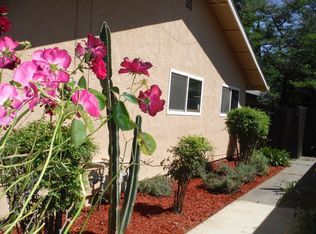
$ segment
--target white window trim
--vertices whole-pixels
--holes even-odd
[[[229,88],[230,90],[234,90],[238,91],[238,106],[237,108],[241,107],[240,106],[240,89],[236,87],[232,86],[228,86],[227,84],[222,84],[220,94],[220,99],[219,114],[220,112],[219,116],[222,117],[226,117],[227,115],[227,113],[222,113],[221,111],[222,103],[223,87]],[[231,102],[232,92],[230,92],[229,103],[229,112],[231,109],[230,110],[231,105]]]
[[[203,104],[202,106],[203,100],[204,81],[204,79],[203,78],[193,75],[174,69],[170,69],[169,78],[168,99],[167,114],[168,115],[174,115],[193,116],[201,116],[202,110]],[[198,80],[202,82],[201,91],[200,111],[201,112],[189,112],[186,110],[187,108],[187,106],[188,92],[186,94],[185,107],[185,111],[184,112],[182,111],[170,110],[169,107],[170,96],[171,86],[172,73],[175,73],[187,77],[187,91],[188,91],[189,81],[190,78],[196,80]]]

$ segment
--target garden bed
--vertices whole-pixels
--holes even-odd
[[[253,181],[243,185],[239,191],[232,194],[212,194],[207,191],[201,179],[193,179],[190,183],[186,195],[184,205],[184,211],[180,214],[176,214],[172,212],[173,200],[173,194],[169,197],[164,197],[158,198],[139,193],[136,200],[135,206],[130,225],[127,230],[127,233],[162,233],[184,233],[196,226],[244,194],[269,178],[275,175],[285,168],[283,167],[271,167],[270,172],[267,176],[258,177]],[[106,233],[107,229],[108,209],[108,205],[100,205],[93,213],[83,233],[97,234]],[[88,214],[88,211],[84,211],[73,226],[72,233],[78,233]]]

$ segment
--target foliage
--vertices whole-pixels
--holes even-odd
[[[51,160],[49,168],[45,171],[44,176],[36,192],[32,197],[30,206],[28,206],[28,212],[34,212],[30,217],[20,223],[22,229],[26,228],[28,223],[32,218],[35,223],[42,223],[49,217],[53,216],[57,213],[60,215],[68,210],[72,206],[77,207],[82,199],[81,190],[81,184],[78,176],[84,174],[83,165],[91,160],[93,155],[96,151],[96,146],[89,137],[81,146],[76,146],[70,142],[71,131],[69,127],[62,127],[58,140],[61,144],[56,151]],[[42,166],[46,160],[50,143],[55,127],[53,123],[42,121],[37,121],[31,123],[26,126],[15,131],[7,138],[7,145],[2,154],[3,164],[7,166],[6,170],[1,170],[0,184],[6,189],[13,185],[13,188],[7,192],[10,206],[12,211],[18,211],[23,205],[25,201],[25,197],[22,193],[29,193],[32,189],[41,171]],[[34,210],[31,204],[34,204],[40,202],[44,205]],[[15,217],[9,215],[7,221]],[[12,157],[12,155],[20,155],[20,157]],[[29,173],[33,173],[30,177],[26,177]],[[11,164],[19,166],[10,167]],[[31,225],[28,230],[35,227]],[[20,178],[25,178],[17,183]],[[61,216],[56,219],[62,219]],[[72,216],[73,212],[68,215]],[[22,186],[25,189],[21,190]]]
[[[265,147],[261,149],[260,148],[260,152],[269,160],[269,164],[272,166],[290,166],[290,157],[289,153],[285,150],[278,149],[276,148]]]
[[[269,166],[269,160],[259,151],[257,151],[253,153],[253,155],[250,160],[249,163],[251,165],[255,168],[256,174],[259,176],[263,176],[268,174],[270,169]]]
[[[191,178],[199,175],[205,170],[206,160],[207,162],[206,153],[211,152],[213,148],[206,138],[202,136],[190,135],[189,136],[185,136],[180,139],[176,146],[171,147],[169,150],[173,155],[172,161],[170,158],[166,161],[170,162],[163,168],[167,169],[167,175],[174,179],[178,184],[178,189],[175,195],[174,211],[177,213],[181,213],[182,210],[184,197],[186,192],[187,186]]]
[[[267,159],[263,155],[257,154],[250,158],[250,163],[239,163],[236,168],[232,168],[226,164],[220,166],[215,172],[205,173],[202,177],[203,181],[205,185],[211,192],[218,193],[231,193],[239,190],[242,184],[250,182],[255,179],[256,175],[260,176],[265,175],[269,172],[269,168]]]
[[[216,172],[211,172],[202,177],[205,184],[205,185],[211,192],[218,193],[230,193],[234,192],[238,190],[242,184],[242,182],[239,177],[238,171],[226,165],[221,165]]]
[[[157,197],[164,196],[170,196],[172,192],[172,188],[169,179],[165,177],[167,176],[158,175],[151,178],[147,178],[139,182],[138,186],[138,190],[143,193],[147,194],[151,196]]]
[[[234,0],[237,9],[247,33],[257,58],[261,66],[270,87],[269,93],[263,96],[258,99],[265,104],[276,104],[288,106],[294,106],[298,105],[305,106],[316,107],[316,84],[315,86],[316,74],[315,70],[316,64],[316,26],[315,1],[311,0],[269,1],[267,0]]]
[[[207,139],[201,136],[190,135],[181,138],[176,146],[170,147],[172,148],[168,150],[173,154],[172,162],[165,168],[169,171],[167,175],[171,176],[175,180],[179,181],[184,180],[182,181],[188,180],[200,174],[201,170],[204,170],[207,160],[206,153],[211,152],[213,148],[210,144]]]
[[[255,166],[251,164],[240,163],[236,168],[238,174],[239,180],[243,183],[247,183],[253,181],[257,174]]]
[[[238,140],[240,147],[240,157],[241,161],[248,162],[251,155],[257,144],[262,141],[267,137],[269,129],[270,119],[268,115],[265,112],[248,107],[241,107],[243,108],[234,109],[229,112],[226,120],[226,124],[229,134],[236,138]]]

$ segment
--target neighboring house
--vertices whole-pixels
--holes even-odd
[[[226,157],[229,137],[225,128],[225,115],[232,109],[245,104],[245,93],[246,89],[266,91],[267,86],[261,71],[231,0],[158,0],[51,0],[41,1],[37,0],[19,1],[6,0],[1,4],[9,6],[9,16],[12,22],[13,26],[10,34],[19,40],[30,40],[35,48],[42,47],[56,46],[67,49],[73,54],[76,43],[82,40],[89,31],[97,35],[102,21],[106,20],[112,29],[113,70],[118,70],[120,63],[125,56],[132,58],[139,57],[146,61],[150,61],[154,66],[150,71],[151,75],[150,79],[161,87],[166,104],[165,110],[153,118],[144,114],[143,129],[153,135],[157,141],[157,151],[150,159],[153,165],[157,165],[168,156],[167,150],[170,146],[175,145],[179,137],[190,134],[200,134],[208,138],[215,147],[215,158]],[[106,147],[107,139],[106,127],[96,136],[101,148],[100,158],[106,157],[107,151]],[[162,167],[144,167],[141,171],[142,176],[149,176],[162,171]],[[116,84],[123,87],[129,77],[125,75],[116,75],[112,78]],[[31,54],[31,49],[23,56],[24,60]],[[134,108],[131,115],[135,116],[139,109]],[[94,81],[94,86],[98,87],[98,81]]]

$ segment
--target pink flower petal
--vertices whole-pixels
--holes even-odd
[[[37,66],[32,62],[24,62],[17,68],[13,76],[13,80],[23,85],[24,86],[28,86],[30,80],[31,81],[33,78],[33,76],[37,70]]]
[[[78,90],[80,91],[76,91],[72,97],[72,100],[74,104],[79,104],[84,107],[84,108],[91,116],[95,117],[99,117],[100,115],[100,111],[98,102],[96,97],[88,91],[86,90]]]

